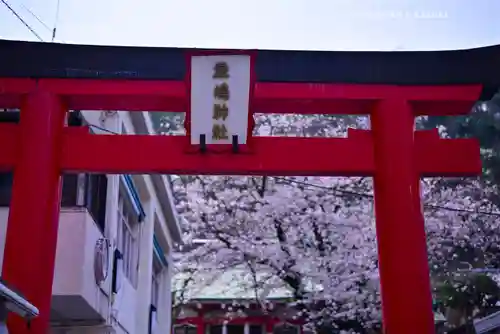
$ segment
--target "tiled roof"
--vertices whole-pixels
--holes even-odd
[[[173,283],[173,289],[178,299],[182,290],[184,291],[183,299],[196,300],[255,300],[257,295],[259,299],[283,299],[293,297],[291,290],[284,285],[281,279],[271,274],[263,272],[258,272],[255,276],[248,270],[240,268],[235,268],[218,272],[204,272],[200,271],[193,275],[181,273],[174,276]],[[185,288],[183,287],[187,279],[189,281]]]

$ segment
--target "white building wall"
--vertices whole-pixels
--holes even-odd
[[[149,306],[151,302],[151,292],[152,284],[151,280],[152,274],[153,248],[154,220],[155,213],[156,208],[153,201],[149,201],[146,205],[146,217],[143,223],[143,233],[141,238],[139,266],[138,287],[137,292],[138,298],[136,306],[136,334],[149,327]]]
[[[158,239],[164,250],[172,249],[172,239],[168,231],[167,224],[159,202],[155,194],[153,183],[150,175],[135,175],[133,178],[146,213],[145,221],[140,224],[139,247],[139,267],[137,288],[133,287],[124,275],[121,280],[121,287],[116,296],[111,296],[111,270],[106,280],[98,288],[95,284],[93,277],[80,277],[74,280],[84,279],[89,281],[82,284],[87,287],[96,290],[95,294],[99,299],[99,311],[109,325],[113,327],[116,333],[143,334],[148,333],[149,317],[149,309],[151,302],[151,285],[153,253],[153,236],[155,232]],[[118,220],[118,197],[120,186],[120,175],[108,175],[106,207],[106,221],[105,236],[111,242],[110,265],[112,265],[113,251],[117,246]],[[158,321],[153,324],[154,333],[169,333],[171,321],[171,276],[170,269],[165,268],[161,275],[162,279],[160,286],[161,294],[158,306],[157,317]],[[126,132],[130,134],[134,133],[133,125],[128,113],[124,112],[116,113],[104,113],[93,111],[82,111],[84,118],[90,124],[105,128],[111,131],[120,133],[123,125]],[[8,214],[8,208],[0,208],[0,270],[2,265]],[[59,333],[62,329],[64,333],[81,334],[108,333],[101,327],[97,328],[86,327],[54,329],[54,333]],[[59,261],[56,268],[65,274],[60,276],[60,284],[64,285],[62,278],[66,277],[72,261],[67,256],[64,263]],[[85,266],[89,266],[88,271],[93,271],[93,253],[84,256],[87,260],[83,262]],[[60,246],[71,247],[77,247],[75,241],[69,243],[61,240]],[[91,126],[93,132],[97,134],[105,132]],[[94,249],[88,245],[82,248],[89,252]],[[66,252],[62,247],[58,247],[58,252]],[[171,255],[165,254],[171,264]],[[67,238],[61,232],[59,238]],[[58,259],[65,258],[59,254]],[[131,159],[135,158],[131,151]],[[73,271],[72,276],[79,273]]]
[[[166,333],[170,333],[170,331],[172,320],[171,313],[172,315],[171,290],[171,264],[168,270],[166,270],[162,273],[163,281],[170,283],[161,285],[161,293],[158,308],[157,326],[155,329],[154,334]],[[169,263],[172,263],[171,258],[169,258]]]
[[[167,225],[158,200],[155,195],[154,187],[150,175],[133,176],[140,194],[152,194],[146,207],[146,220],[143,224],[144,231],[141,244],[139,272],[139,282],[136,306],[136,330],[138,334],[143,331],[147,332],[149,321],[149,309],[151,302],[151,285],[153,254],[153,236],[155,232],[160,243],[164,245],[164,249],[171,249],[172,245],[172,241],[167,229]],[[165,317],[170,317],[171,305],[164,305],[165,301],[164,292],[170,288],[170,284],[169,275],[164,274],[169,270],[166,269],[161,273],[162,281],[160,288],[161,292],[157,313],[157,319],[165,319]],[[133,125],[128,113],[119,113],[123,122],[124,129],[128,133],[133,133]],[[164,324],[154,324],[155,331],[159,330],[164,333],[170,331],[168,326],[171,320],[167,320]]]

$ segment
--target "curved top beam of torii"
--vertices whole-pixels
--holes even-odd
[[[500,45],[472,49],[443,51],[400,51],[396,52],[352,51],[310,51],[256,50],[255,76],[257,82],[382,84],[393,85],[433,85],[478,84],[483,86],[482,99],[489,99],[500,88]],[[182,48],[150,47],[97,46],[0,40],[0,77],[116,79],[153,80],[184,80],[186,73],[186,52],[203,50]]]

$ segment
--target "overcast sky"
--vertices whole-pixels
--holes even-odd
[[[500,0],[60,0],[59,18],[57,22],[57,41],[68,43],[112,45],[181,46],[219,48],[252,48],[330,50],[410,50],[457,49],[496,44],[500,44]],[[51,38],[51,32],[24,8],[27,7],[51,29],[56,22],[56,11],[58,0],[5,0],[48,42]],[[36,40],[33,34],[0,2],[0,37],[9,39]]]

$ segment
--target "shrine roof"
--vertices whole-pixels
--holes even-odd
[[[395,52],[379,51],[298,51],[276,50],[256,50],[256,80],[262,82],[290,82],[417,85],[482,84],[484,89],[482,98],[490,98],[500,86],[500,45],[471,49],[443,51],[399,51]],[[0,77],[61,78],[169,80],[183,80],[186,73],[186,53],[195,49],[159,47],[98,46],[0,40]]]
[[[192,276],[183,273],[175,275],[173,279],[173,292],[179,293],[183,292],[183,300],[188,301],[231,300],[256,300],[256,292],[260,299],[283,299],[292,298],[292,291],[286,287],[280,279],[272,275],[261,272],[256,274],[257,285],[255,285],[253,275],[247,270],[236,268],[217,272],[209,272],[199,271]],[[189,278],[189,283],[185,286],[182,285]]]

